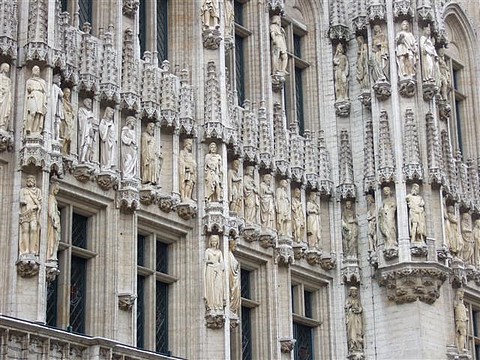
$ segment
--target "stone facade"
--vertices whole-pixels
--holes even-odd
[[[173,357],[193,359],[390,359],[433,358],[478,359],[480,335],[474,323],[480,312],[480,131],[475,112],[479,106],[480,64],[473,51],[479,47],[480,12],[473,2],[465,0],[270,0],[120,1],[0,0],[0,233],[0,262],[4,266],[0,279],[0,358],[166,359]]]

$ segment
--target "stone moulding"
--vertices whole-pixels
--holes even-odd
[[[410,303],[419,300],[428,304],[433,304],[440,295],[440,288],[451,271],[445,266],[434,263],[401,263],[393,266],[378,269],[377,273],[379,281],[379,285],[386,287],[387,298],[397,304]]]

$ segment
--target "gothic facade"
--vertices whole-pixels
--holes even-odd
[[[0,0],[0,265],[0,358],[5,359],[295,359],[480,359],[480,127],[475,114],[480,105],[480,62],[474,49],[479,48],[480,10],[470,0]]]

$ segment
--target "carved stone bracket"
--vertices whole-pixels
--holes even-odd
[[[52,283],[56,278],[59,273],[60,275],[60,271],[58,268],[58,262],[56,261],[50,261],[45,264],[46,283]]]
[[[148,206],[154,203],[159,195],[160,187],[149,185],[144,185],[139,191],[139,199],[140,203],[141,203]]]
[[[197,207],[195,203],[191,202],[183,202],[175,206],[175,209],[180,218],[184,219],[185,220],[189,220],[196,217],[197,213]]]
[[[2,129],[0,129],[0,152],[9,151],[9,152],[13,150],[14,141],[13,135],[13,131],[6,131]]]
[[[98,167],[93,164],[89,163],[81,163],[83,164],[79,164],[74,168],[73,173],[74,177],[79,181],[84,183],[94,179],[95,175],[98,171]]]
[[[292,247],[294,254],[294,256],[295,260],[299,260],[303,258],[307,249],[307,245],[306,244],[298,243],[293,243]]]
[[[23,47],[25,58],[24,56],[24,61],[26,62],[35,60],[38,61],[50,64],[52,56],[52,50],[46,43],[40,42],[29,42]]]
[[[413,18],[414,14],[414,12],[413,8],[411,4],[411,0],[394,0],[393,5],[393,9],[394,17],[397,19],[403,19],[407,18],[409,19]]]
[[[16,262],[17,269],[17,273],[22,277],[25,278],[29,278],[34,276],[38,274],[40,265],[38,261],[38,256],[32,255],[26,255],[28,256],[24,256]]]
[[[368,109],[371,109],[371,95],[370,91],[364,91],[366,92],[362,92],[358,97],[359,100],[362,104],[364,106]]]
[[[262,229],[262,230],[259,237],[260,245],[264,248],[275,248],[276,245],[277,235],[275,231],[271,229]]]
[[[312,266],[320,264],[322,259],[322,253],[320,250],[316,249],[308,249],[304,252],[304,256],[308,264],[312,265]]]
[[[53,141],[51,145],[52,150],[50,154],[50,159],[49,163],[50,171],[53,173],[57,174],[58,177],[62,177],[64,173],[63,165],[62,148],[62,144],[57,141]]]
[[[207,203],[205,209],[205,214],[202,220],[202,225],[205,234],[217,233],[224,233],[226,225],[227,225],[227,221],[223,213],[223,204],[216,202]]]
[[[288,237],[282,237],[278,239],[278,243],[275,248],[275,263],[279,265],[286,266],[288,267],[289,265],[294,264],[295,259],[292,244],[292,240]]]
[[[286,338],[281,338],[279,340],[281,348],[281,352],[284,353],[290,353],[293,351],[296,341],[296,339]]]
[[[20,157],[20,162],[22,167],[26,167],[32,165],[44,169],[48,169],[47,158],[47,153],[45,149],[45,145],[42,135],[28,135],[24,140],[24,144],[21,150]]]
[[[416,86],[416,82],[414,79],[408,78],[410,79],[404,79],[399,81],[399,91],[402,96],[408,98],[413,97],[415,94]]]
[[[131,311],[137,297],[135,294],[127,293],[121,293],[123,294],[118,294],[118,305],[121,310],[126,311]]]
[[[350,101],[346,100],[341,100],[343,101],[338,101],[334,103],[335,111],[336,111],[336,115],[340,117],[348,117],[350,114],[351,105]]]
[[[243,237],[245,241],[250,242],[258,241],[260,239],[261,229],[259,225],[255,224],[247,223],[244,228],[242,232]]]
[[[433,6],[426,5],[425,3],[423,4],[417,8],[417,14],[419,18],[420,19],[424,22],[433,24],[433,23],[435,19],[434,11],[432,7]]]
[[[159,208],[164,212],[168,213],[176,209],[177,202],[178,202],[176,198],[172,196],[168,195],[159,195],[157,199]]]
[[[422,84],[423,90],[423,99],[426,101],[431,101],[438,92],[439,91],[439,87],[434,83],[436,82],[423,82],[423,86]]]
[[[366,15],[357,15],[359,16],[355,16],[352,20],[352,27],[354,31],[355,32],[359,32],[366,31],[368,22],[368,19]]]
[[[272,89],[274,92],[278,92],[282,91],[284,84],[286,80],[285,74],[281,74],[277,73],[272,75]]]
[[[448,345],[446,354],[447,356],[447,360],[471,360],[472,358],[468,350],[464,349],[462,354],[457,348],[457,346],[453,345]]]
[[[454,288],[458,288],[462,287],[466,285],[468,281],[467,276],[467,271],[462,260],[456,257],[452,259],[452,260],[450,268],[451,269],[450,278],[450,282]]]
[[[221,313],[220,313],[212,311],[208,311],[205,316],[206,324],[207,327],[213,329],[219,329],[224,327],[225,320],[225,316],[222,311]]]
[[[222,40],[221,32],[218,28],[212,29],[208,28],[203,30],[202,35],[203,44],[205,48],[211,50],[217,50]]]
[[[373,86],[374,91],[378,100],[383,101],[387,100],[391,95],[391,86],[389,82],[385,81],[377,81]]]
[[[349,286],[358,285],[360,282],[360,271],[358,261],[357,259],[347,259],[343,261],[342,266],[341,272],[342,276],[342,283]]]
[[[267,3],[267,8],[270,13],[270,15],[283,15],[284,11],[284,0],[267,0],[266,5]]]
[[[120,186],[119,190],[117,192],[117,207],[127,212],[131,212],[136,210],[139,208],[140,202],[139,189],[138,191],[139,182],[138,180],[130,179],[128,180],[122,180]]]
[[[102,170],[98,175],[96,179],[99,186],[104,190],[108,190],[112,188],[116,189],[118,185],[119,181],[119,176],[117,172],[110,170]]]
[[[412,256],[417,257],[426,257],[428,253],[428,249],[426,244],[412,244],[411,249],[410,247],[411,254]]]
[[[438,105],[439,113],[440,120],[444,121],[448,121],[449,117],[450,119],[451,111],[451,107],[449,103],[445,100],[444,101],[443,99],[438,101]]]
[[[398,257],[398,248],[395,247],[395,248],[384,249],[383,251],[383,255],[386,260],[390,260],[394,259]]]
[[[439,291],[441,286],[446,279],[450,271],[447,267],[439,264],[421,263],[403,263],[385,268],[381,268],[377,270],[379,282],[380,286],[386,286],[387,296],[389,300],[394,301],[398,304],[409,303],[419,300],[428,304],[433,304],[440,295]]]
[[[378,256],[376,252],[374,251],[369,251],[368,260],[369,264],[375,268],[379,267],[378,266]]]
[[[364,352],[356,350],[351,350],[348,355],[347,358],[350,360],[364,360],[365,358]]]
[[[320,259],[320,264],[321,268],[328,271],[334,269],[336,266],[336,256],[335,252],[331,252],[330,254],[322,254],[321,261]]]
[[[138,0],[123,0],[123,4],[122,9],[123,15],[133,18],[139,6],[140,1]]]

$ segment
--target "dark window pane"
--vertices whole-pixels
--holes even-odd
[[[92,24],[93,15],[93,11],[92,0],[78,0],[79,14],[79,24],[81,29],[83,25],[86,22]]]
[[[241,107],[245,99],[245,82],[244,59],[244,39],[236,34],[235,36],[235,59],[236,81],[236,87],[238,99],[238,103]]]
[[[243,269],[241,269],[241,297],[248,299],[252,298],[251,297],[250,286],[250,271]]]
[[[473,310],[472,319],[473,317],[473,335],[477,337],[479,336],[479,327],[478,320],[480,315],[480,311]]]
[[[147,50],[146,45],[147,31],[146,6],[147,0],[140,0],[139,7],[139,31],[138,38],[139,36],[140,48],[141,56],[143,56],[143,53]]]
[[[137,276],[137,298],[136,303],[137,325],[137,348],[144,348],[145,324],[145,301],[144,297],[145,295],[144,291],[145,283],[145,278],[141,276]]]
[[[312,293],[308,291],[304,291],[304,303],[305,313],[305,317],[312,318]]]
[[[47,283],[47,298],[46,319],[46,323],[51,326],[57,326],[57,310],[58,288],[58,275],[54,281]]]
[[[294,323],[293,326],[294,333],[294,337],[296,340],[294,351],[295,352],[294,357],[295,360],[313,360],[313,355],[312,328],[300,324]]]
[[[72,245],[82,248],[87,248],[87,232],[88,218],[84,216],[74,213],[72,221]]]
[[[236,0],[234,0],[234,19],[235,23],[236,23],[243,26],[243,4]],[[225,1],[229,1],[231,0],[227,0]]]
[[[458,100],[455,100],[456,123],[457,133],[458,147],[462,154],[463,154],[463,148],[462,123],[462,116],[461,118],[462,112],[462,101]]]
[[[460,70],[457,69],[453,69],[453,86],[454,90],[459,90],[460,74]]]
[[[168,0],[157,0],[157,27],[156,31],[157,37],[157,45],[158,59],[160,63],[168,58]]]
[[[67,11],[68,11],[68,0],[61,0],[61,8],[62,12]]]
[[[157,243],[156,250],[156,271],[164,273],[168,273],[168,244],[163,243],[157,240],[156,245]]]
[[[156,283],[156,352],[169,355],[168,346],[168,284],[158,281]]]
[[[85,333],[85,322],[86,290],[86,260],[72,255],[71,264],[71,273],[70,296],[70,323],[69,328],[74,332],[81,333]]]
[[[302,136],[304,132],[304,110],[303,87],[303,78],[302,74],[303,70],[297,67],[295,69],[295,81],[296,109],[296,113],[297,121],[299,128],[299,132]]]
[[[302,37],[298,35],[294,34],[293,36],[294,54],[296,56],[300,58],[301,58],[301,41]]]
[[[138,234],[137,237],[137,265],[140,266],[145,266],[145,236]]]
[[[242,360],[249,360],[253,359],[252,352],[252,334],[251,313],[251,309],[247,307],[242,307],[241,310],[242,343]]]

